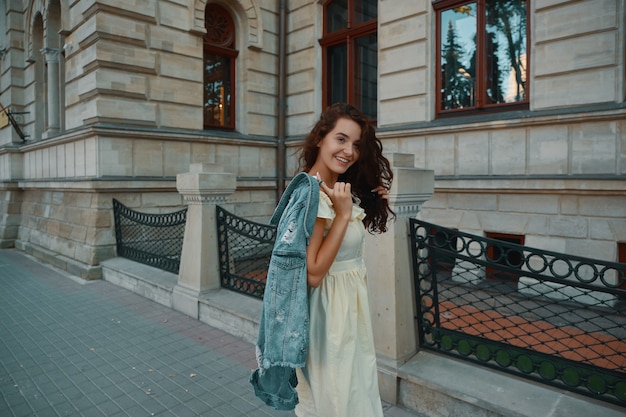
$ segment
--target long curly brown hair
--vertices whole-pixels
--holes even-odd
[[[360,205],[365,211],[366,215],[363,222],[367,230],[371,233],[381,233],[387,231],[387,223],[390,218],[395,218],[395,214],[389,207],[388,200],[380,197],[377,192],[372,192],[376,187],[383,186],[389,189],[393,179],[393,174],[388,159],[382,155],[382,143],[376,136],[374,127],[369,123],[365,115],[354,106],[344,103],[336,103],[329,107],[321,114],[320,118],[311,131],[305,138],[299,158],[299,171],[309,172],[317,159],[319,149],[317,145],[334,127],[340,118],[348,119],[357,123],[361,128],[361,134],[359,148],[359,158],[347,171],[339,176],[338,181],[351,183],[352,194],[360,200]]]

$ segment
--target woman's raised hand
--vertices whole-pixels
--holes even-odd
[[[381,185],[373,189],[372,192],[378,194],[380,198],[389,200],[389,193],[387,188]]]
[[[332,202],[337,217],[343,217],[349,219],[352,212],[352,201],[351,184],[343,182],[336,182],[332,188],[328,187],[324,182],[321,182],[320,186],[323,191],[328,195]]]

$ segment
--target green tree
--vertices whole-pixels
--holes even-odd
[[[486,33],[487,55],[487,96],[491,103],[502,103],[506,100],[504,100],[502,83],[504,82],[503,75],[500,65],[500,61],[498,53],[500,47],[495,33],[488,32]]]
[[[486,0],[487,20],[487,27],[495,29],[503,35],[507,41],[506,50],[506,54],[514,74],[516,85],[515,101],[519,101],[525,99],[526,94],[525,83],[525,63],[522,58],[526,52],[526,11],[527,5],[525,0]]]
[[[442,46],[442,58],[443,62],[442,69],[442,101],[443,109],[453,109],[466,107],[472,105],[472,85],[474,80],[469,72],[464,67],[462,62],[465,52],[462,45],[458,41],[458,36],[451,20],[448,26],[446,41]]]

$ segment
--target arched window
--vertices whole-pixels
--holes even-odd
[[[330,0],[324,4],[324,34],[320,42],[323,49],[323,103],[324,107],[336,102],[348,102],[361,109],[368,118],[372,120],[377,119],[377,69],[378,65],[377,44],[377,11],[378,0]]]
[[[207,33],[204,37],[204,128],[235,128],[235,63],[238,52],[236,48],[235,28],[233,20],[229,12],[217,4],[207,4],[205,11],[205,26]]]

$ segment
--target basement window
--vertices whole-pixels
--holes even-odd
[[[618,247],[618,262],[621,263],[625,263],[626,265],[626,242],[619,242],[617,243]],[[625,289],[626,291],[626,270],[624,270],[619,278],[621,282],[621,283],[618,288]]]
[[[495,240],[502,241],[503,245],[495,244],[488,244],[487,249],[487,260],[491,262],[493,266],[487,266],[486,271],[486,279],[493,281],[516,282],[521,274],[511,270],[520,270],[524,262],[524,256],[522,251],[516,248],[506,245],[506,243],[511,243],[519,245],[524,245],[524,236],[520,235],[490,232],[486,232],[486,237]]]

